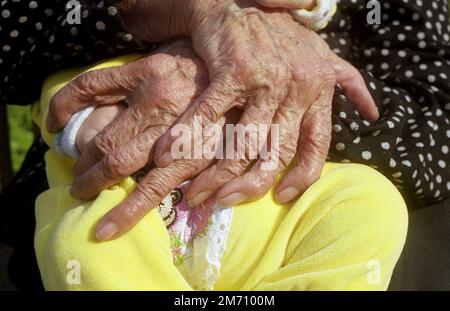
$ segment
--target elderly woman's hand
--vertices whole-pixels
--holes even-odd
[[[264,194],[272,184],[276,175],[292,161],[298,148],[298,163],[284,178],[278,189],[278,200],[285,203],[297,196],[319,177],[328,150],[331,131],[331,103],[336,79],[363,115],[370,119],[377,118],[377,111],[362,78],[356,69],[333,54],[318,36],[295,23],[289,15],[283,12],[266,13],[247,6],[251,1],[211,1],[186,1],[190,6],[187,11],[194,12],[189,23],[196,51],[206,63],[210,80],[209,87],[190,105],[191,100],[179,101],[179,113],[187,109],[177,123],[194,128],[195,117],[202,117],[204,127],[224,120],[223,115],[237,105],[244,109],[239,122],[244,125],[255,124],[278,124],[280,129],[279,166],[269,171],[261,169],[264,159],[259,159],[249,172],[244,174],[253,159],[221,160],[197,179],[188,194],[192,204],[197,204],[214,194],[227,206]],[[153,83],[160,81],[158,92],[139,75],[135,80],[133,70],[142,73],[149,69],[141,64],[118,69],[104,70],[102,74],[92,72],[76,80],[55,96],[51,104],[49,128],[54,131],[64,125],[73,113],[90,103],[106,103],[131,98],[130,108],[100,135],[83,154],[75,170],[78,176],[74,184],[73,194],[80,198],[92,198],[100,191],[153,160],[153,143],[181,114],[173,114],[174,118],[159,123],[158,110],[164,111],[166,99],[157,101],[173,90],[170,80],[153,79]],[[157,148],[157,158],[160,168],[153,169],[128,198],[105,216],[98,228],[102,239],[117,237],[128,230],[163,198],[176,184],[207,167],[204,163],[195,166],[188,160],[173,161],[170,150],[174,139],[168,130]],[[135,111],[153,110],[153,117],[147,119]],[[154,65],[160,70],[172,65],[162,62]],[[193,7],[205,2],[214,2],[216,6]],[[183,87],[174,89],[184,92]],[[137,94],[132,97],[133,89]],[[135,160],[136,155],[142,160]]]
[[[198,95],[207,85],[206,68],[193,53],[192,48],[179,42],[164,52],[151,55],[126,65],[88,72],[75,79],[53,97],[51,103],[50,115],[67,112],[67,103],[71,103],[71,109],[78,110],[89,102],[98,106],[81,126],[76,139],[77,147],[82,153],[74,168],[75,177],[70,193],[76,198],[87,200],[95,198],[100,191],[139,171],[139,183],[124,203],[112,210],[98,226],[97,237],[102,241],[126,232],[179,184],[196,176],[210,165],[214,159],[198,159],[177,161],[166,168],[152,168],[152,149],[156,139],[166,131],[181,115]],[[233,124],[238,120],[239,112],[233,109],[218,121],[219,126],[226,124]],[[131,116],[134,122],[129,123]],[[137,208],[131,211],[130,206]],[[126,105],[119,100],[126,101]]]
[[[193,51],[189,41],[177,41],[173,46],[168,47],[164,53],[156,53],[126,65],[88,72],[78,77],[57,93],[51,100],[48,121],[57,118],[65,118],[89,105],[99,105],[92,118],[88,118],[76,140],[82,154],[74,167],[75,178],[71,192],[74,197],[86,200],[95,198],[99,192],[131,175],[152,162],[153,146],[156,140],[173,124],[208,85],[208,79],[206,69]],[[110,124],[111,115],[115,116],[122,110],[118,104],[115,109],[102,109],[100,105],[114,104],[121,101],[126,102],[128,107]],[[99,113],[106,113],[103,121]],[[104,129],[105,121],[109,123]],[[96,135],[101,128],[100,134]]]
[[[331,52],[325,42],[317,35],[294,22],[290,15],[283,11],[267,13],[250,6],[254,1],[220,1],[195,19],[192,35],[195,50],[207,65],[211,82],[208,88],[180,119],[177,123],[188,125],[194,133],[194,124],[200,117],[205,127],[215,122],[227,111],[238,104],[245,106],[239,123],[243,125],[279,124],[279,166],[271,170],[262,169],[266,161],[252,158],[222,160],[205,172],[194,182],[187,195],[193,205],[197,205],[214,194],[223,205],[229,206],[261,196],[269,190],[279,172],[291,162],[298,150],[298,163],[284,178],[277,190],[277,199],[283,203],[292,200],[318,179],[327,155],[331,136],[331,103],[337,79],[364,117],[374,120],[378,115],[374,103],[358,71]],[[171,146],[177,138],[169,131],[159,141],[155,153],[155,163],[162,168],[172,162]],[[236,143],[249,149],[249,140]],[[245,174],[253,160],[257,160],[250,171]]]

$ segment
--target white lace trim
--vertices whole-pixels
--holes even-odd
[[[192,247],[188,251],[190,252],[189,257],[179,268],[181,272],[190,285],[196,290],[213,290],[216,283],[220,276],[221,260],[226,248],[232,221],[232,208],[223,209],[221,206],[216,205],[210,218],[210,223],[206,234],[195,238]]]

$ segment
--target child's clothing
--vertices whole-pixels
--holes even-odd
[[[198,209],[190,209],[187,205],[183,193],[188,184],[181,185],[127,234],[113,241],[99,243],[95,237],[95,226],[105,213],[118,204],[134,188],[135,182],[131,177],[103,192],[92,202],[81,202],[70,198],[69,191],[73,177],[71,172],[74,161],[58,155],[53,147],[45,154],[50,189],[39,196],[36,205],[36,218],[35,249],[44,287],[49,290],[178,290],[201,289],[234,290],[382,290],[387,288],[394,267],[402,250],[407,230],[407,213],[403,199],[394,186],[383,176],[369,167],[353,164],[326,164],[321,179],[313,185],[295,203],[283,205],[275,203],[272,191],[261,199],[229,209],[222,209],[213,202],[208,202]],[[53,137],[45,131],[45,121],[49,100],[54,93],[82,71],[74,69],[53,75],[44,84],[40,105],[42,135],[49,145],[53,146]],[[104,62],[95,68],[120,65],[137,57],[131,56]]]
[[[291,10],[291,13],[295,20],[306,26],[311,29],[316,30],[324,29],[331,20],[337,9],[336,0],[316,0],[316,5],[312,10],[298,9]]]

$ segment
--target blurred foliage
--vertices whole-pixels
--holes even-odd
[[[7,110],[9,130],[10,143],[12,160],[13,172],[15,173],[20,167],[28,150],[32,143],[34,138],[32,130],[33,125],[31,109],[31,105],[27,106],[22,106],[8,105]]]

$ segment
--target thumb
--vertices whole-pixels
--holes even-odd
[[[337,82],[341,87],[345,96],[353,103],[364,118],[371,121],[376,121],[379,117],[379,113],[374,100],[368,89],[364,79],[359,71],[352,65],[332,52],[327,61],[334,71],[336,75]]]
[[[63,127],[70,119],[73,114],[91,105],[112,104],[126,99],[130,89],[134,87],[134,82],[129,71],[129,66],[125,65],[124,66],[114,67],[91,71],[83,74],[73,80],[55,94],[50,101],[49,110],[47,120],[47,128],[49,132],[54,133]]]

